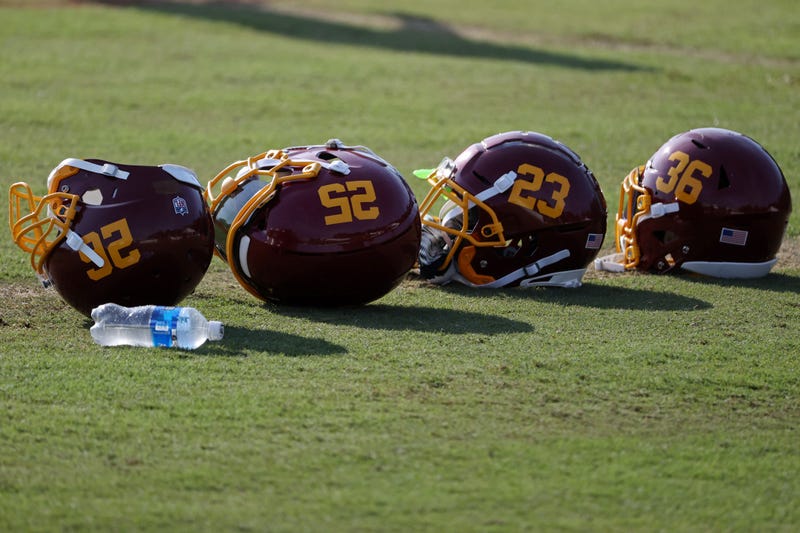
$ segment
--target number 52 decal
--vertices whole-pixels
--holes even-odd
[[[133,238],[126,219],[122,218],[101,227],[99,233],[94,231],[84,235],[83,239],[104,261],[104,267],[87,269],[87,276],[92,280],[97,281],[111,274],[114,268],[122,269],[138,263],[141,255],[138,249],[124,250],[133,243]],[[89,258],[83,254],[79,255],[84,262],[90,262]],[[105,246],[103,240],[108,241]]]
[[[545,174],[544,170],[539,167],[529,164],[521,164],[517,170],[518,175],[531,176],[530,180],[520,178],[515,181],[509,197],[510,202],[538,212],[547,217],[556,218],[562,214],[565,207],[565,202],[570,190],[570,181],[562,175],[552,172]],[[555,184],[549,198],[541,199],[529,194],[539,191],[545,182]]]
[[[379,206],[364,206],[376,200],[376,193],[372,182],[368,180],[355,180],[342,183],[333,183],[322,186],[317,190],[321,203],[325,207],[338,210],[338,212],[324,216],[325,225],[331,225],[351,222],[355,219],[360,220],[375,220],[380,214]]]

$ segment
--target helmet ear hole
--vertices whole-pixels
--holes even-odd
[[[674,231],[668,230],[653,231],[653,237],[657,240],[662,244],[668,244],[678,238],[678,235]]]

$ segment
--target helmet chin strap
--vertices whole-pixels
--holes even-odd
[[[488,188],[475,195],[475,198],[483,202],[496,196],[504,193],[513,186],[515,180],[519,177],[517,173],[512,170],[502,175]],[[448,200],[443,206],[440,211],[440,216],[443,225],[447,225],[448,222],[460,214],[460,210],[452,200]],[[471,208],[476,204],[470,200],[468,203],[468,208]]]
[[[605,271],[609,272],[620,273],[625,271],[624,260],[624,254],[620,253],[614,253],[594,259],[594,268],[599,271]]]
[[[500,176],[492,185],[492,186],[475,195],[477,199],[484,202],[488,199],[503,193],[511,188],[518,176],[518,174],[512,170]]]
[[[512,187],[516,179],[520,176],[512,170],[502,175],[488,188],[475,195],[475,198],[483,202],[505,192]],[[461,214],[461,211],[452,200],[448,200],[442,207],[440,211],[440,216],[443,225],[447,225],[450,220]],[[471,199],[468,203],[468,209],[474,207],[475,203]]]
[[[547,285],[567,287],[580,287],[580,279],[586,269],[581,269],[544,276],[545,279],[538,280],[534,278],[542,269],[570,257],[569,249],[563,249],[555,253],[514,271],[494,281],[483,284],[477,284],[470,281],[458,272],[455,260],[451,263],[448,269],[441,275],[428,281],[442,285],[454,280],[474,288],[501,288],[507,286],[516,281],[525,278],[519,285],[522,287],[541,285]]]
[[[129,172],[121,170],[115,165],[111,163],[107,163],[100,165],[79,159],[73,158],[66,158],[48,175],[48,189],[55,175],[56,176],[59,170],[66,166],[72,167],[90,172],[124,180],[128,179]]]
[[[479,286],[487,288],[497,288],[506,286],[522,278],[532,278],[545,267],[552,265],[570,257],[570,251],[567,249],[563,249],[553,254],[542,258],[535,262],[514,271],[492,282]]]
[[[66,235],[65,242],[71,249],[83,254],[93,263],[99,268],[102,268],[105,264],[103,258],[99,255],[85,242],[81,236],[72,230],[68,230]]]

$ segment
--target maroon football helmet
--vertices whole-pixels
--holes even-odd
[[[31,255],[31,264],[45,286],[52,285],[68,304],[89,317],[92,308],[110,302],[126,306],[153,304],[174,305],[190,293],[203,278],[213,255],[213,228],[209,212],[202,195],[202,187],[192,171],[179,165],[144,166],[122,165],[96,159],[83,160],[70,158],[60,163],[48,177],[48,193],[42,197],[35,196],[26,182],[14,183],[10,189],[10,222],[13,239],[18,246]]]
[[[720,278],[754,278],[766,275],[775,263],[791,210],[790,193],[782,171],[768,152],[751,138],[733,131],[717,128],[701,128],[678,134],[665,143],[646,164],[634,169],[622,182],[615,230],[617,254],[596,261],[596,268],[615,271],[636,269],[644,272],[663,273],[680,269]]]
[[[424,227],[419,259],[420,274],[440,285],[453,280],[476,287],[547,286],[578,287],[588,264],[596,257],[604,238],[607,214],[605,201],[594,175],[571,149],[541,133],[515,131],[494,135],[467,148],[453,161],[447,158],[433,171],[416,171],[418,177],[426,177],[432,187],[420,207]],[[435,216],[431,213],[440,198],[446,201]]]
[[[414,264],[420,241],[419,213],[416,200],[407,183],[394,167],[365,147],[344,145],[336,138],[323,145],[295,147],[269,151],[229,165],[207,184],[206,195],[215,225],[216,251],[228,264],[239,283],[249,292],[260,299],[287,304],[332,306],[362,304],[380,298],[399,284]]]

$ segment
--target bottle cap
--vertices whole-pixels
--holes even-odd
[[[224,327],[221,321],[208,321],[208,339],[214,341],[223,339]]]

